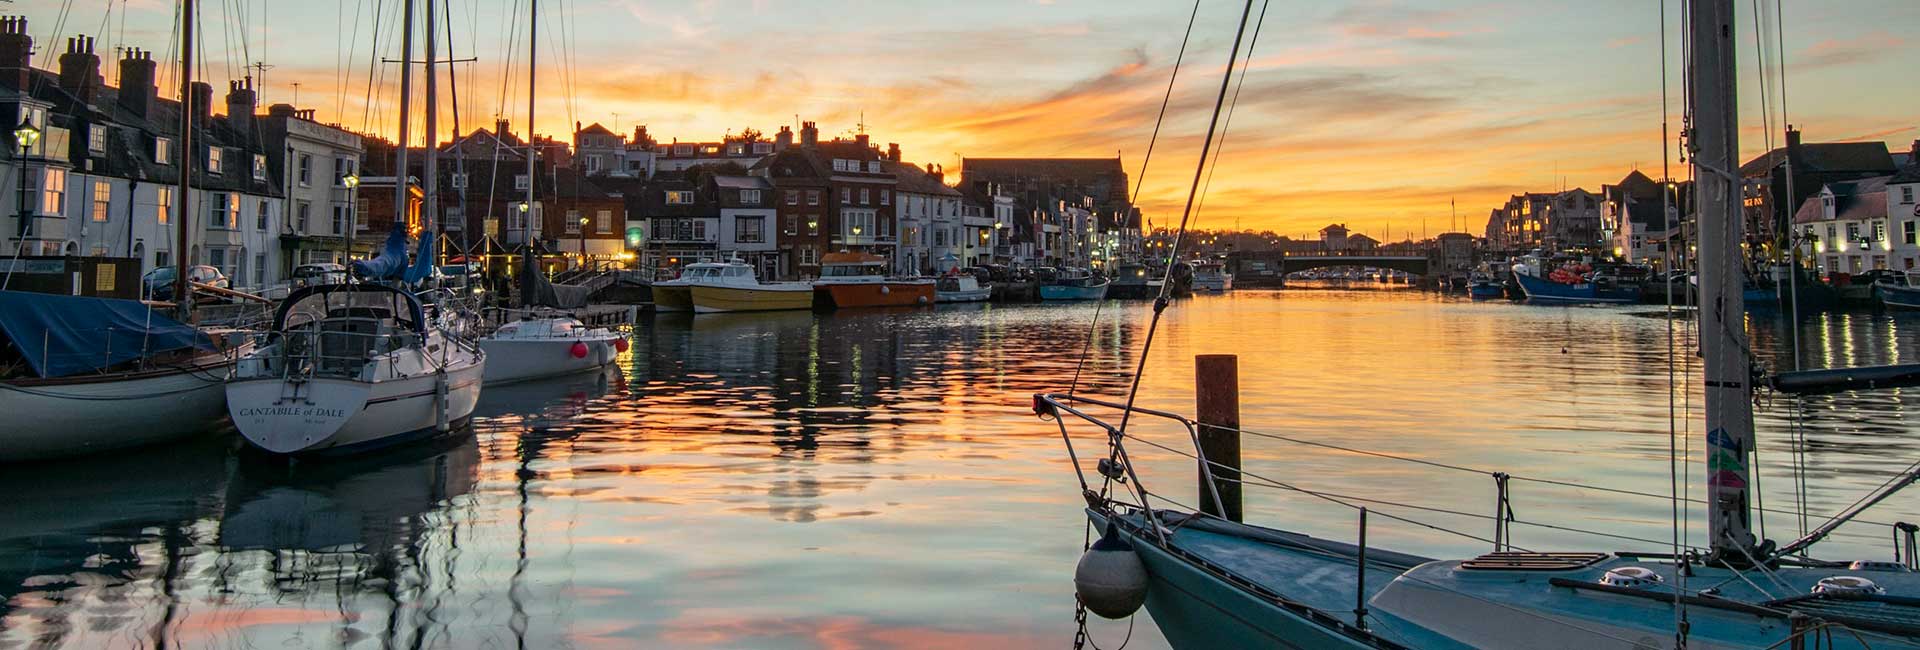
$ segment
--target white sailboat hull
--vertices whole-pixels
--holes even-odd
[[[488,385],[501,384],[574,374],[600,369],[615,361],[619,352],[616,347],[617,333],[612,335],[571,338],[531,339],[480,339],[479,346],[488,355],[483,382]],[[574,357],[571,350],[576,343],[584,343],[589,350],[585,357]]]
[[[252,444],[271,453],[296,454],[325,452],[348,453],[430,437],[455,427],[470,417],[479,397],[485,364],[479,362],[451,368],[445,373],[444,399],[439,386],[441,374],[433,373],[373,382],[333,378],[316,378],[299,381],[276,378],[236,380],[227,387],[228,408],[240,433]],[[443,398],[445,402],[445,418],[439,415]]]
[[[232,364],[220,363],[183,371],[159,371],[100,381],[49,382],[24,382],[0,384],[0,415],[7,422],[0,430],[0,463],[70,457],[153,444],[208,432],[219,426],[226,414],[224,383]]]

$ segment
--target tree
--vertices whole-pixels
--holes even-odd
[[[740,141],[750,143],[764,141],[764,134],[759,130],[751,127],[747,127],[741,131],[737,139]]]

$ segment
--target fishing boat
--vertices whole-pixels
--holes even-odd
[[[1123,263],[1117,267],[1112,282],[1109,286],[1107,297],[1119,299],[1151,299],[1159,296],[1164,282],[1161,274],[1154,273],[1144,265],[1136,263]]]
[[[950,274],[938,278],[936,284],[936,303],[984,302],[992,297],[992,285],[983,286],[976,277],[970,274]]]
[[[742,269],[750,276],[751,268],[740,262],[702,262],[686,265],[676,278],[654,282],[651,287],[655,311],[668,312],[694,312],[691,287],[697,281],[708,279],[721,279],[729,269]]]
[[[935,283],[932,279],[887,277],[887,260],[878,254],[843,252],[822,255],[820,278],[814,282],[817,304],[841,308],[931,305],[936,299]]]
[[[1920,467],[1909,467],[1788,544],[1762,539],[1752,529],[1755,376],[1742,310],[1743,211],[1738,177],[1712,171],[1735,168],[1738,148],[1733,79],[1735,19],[1733,0],[1698,0],[1689,5],[1691,146],[1698,181],[1698,259],[1702,305],[1697,317],[1704,381],[1704,474],[1677,468],[1677,480],[1703,475],[1707,535],[1702,548],[1683,544],[1680,490],[1672,490],[1674,538],[1641,551],[1616,551],[1627,537],[1565,527],[1560,532],[1589,535],[1599,550],[1535,551],[1514,546],[1506,474],[1495,473],[1496,503],[1491,551],[1468,559],[1440,560],[1368,545],[1369,512],[1389,505],[1411,515],[1405,504],[1314,491],[1210,459],[1198,422],[1176,414],[1132,406],[1138,390],[1124,402],[1058,394],[1036,395],[1033,408],[1043,417],[1059,419],[1092,525],[1103,532],[1075,569],[1076,594],[1085,610],[1107,618],[1122,618],[1144,606],[1175,648],[1529,649],[1534,648],[1920,648],[1920,563],[1914,556],[1916,526],[1894,524],[1894,562],[1863,558],[1815,559],[1812,549],[1865,511],[1920,479]],[[1351,509],[1358,524],[1350,536],[1335,539],[1238,522],[1240,490],[1265,487],[1301,493]],[[1175,438],[1192,443],[1200,485],[1196,506],[1178,505],[1143,481],[1133,453],[1148,422],[1169,423]],[[1858,388],[1853,368],[1774,384],[1779,389]],[[1067,422],[1092,423],[1100,452],[1089,457],[1075,450]],[[1417,457],[1322,445],[1389,462],[1430,463]],[[1475,536],[1393,514],[1426,530]],[[1920,384],[1920,373],[1906,366],[1902,386]]]
[[[237,358],[252,348],[245,332],[194,328],[138,301],[0,290],[0,351],[0,393],[0,411],[8,423],[0,429],[0,463],[72,457],[159,443],[215,430],[225,416],[224,384]]]
[[[1224,264],[1218,261],[1208,260],[1193,263],[1192,287],[1194,291],[1213,292],[1224,292],[1233,289],[1233,275],[1225,270]]]
[[[1873,286],[1875,293],[1884,305],[1891,308],[1906,309],[1920,309],[1920,285],[1916,285],[1913,274],[1909,273],[1905,278],[1905,282],[1901,283],[1884,280],[1876,281]]]
[[[1468,293],[1472,299],[1477,300],[1497,299],[1505,296],[1505,287],[1490,264],[1483,264],[1469,275]]]
[[[409,291],[376,283],[315,285],[293,291],[277,310],[268,341],[241,361],[226,389],[227,407],[238,430],[251,445],[273,454],[346,454],[442,435],[463,426],[480,395],[487,356],[479,347],[428,322],[420,301]]]
[[[1065,301],[1090,300],[1103,300],[1111,283],[1109,279],[1093,275],[1087,269],[1060,269],[1054,279],[1042,284],[1039,289],[1042,300]]]
[[[745,311],[809,310],[814,305],[814,291],[812,283],[797,282],[763,283],[756,278],[753,267],[744,263],[727,262],[686,283],[694,312],[711,313]]]
[[[1639,302],[1640,292],[1638,287],[1620,282],[1613,276],[1594,272],[1592,268],[1582,264],[1570,263],[1541,274],[1539,262],[1524,261],[1513,266],[1512,275],[1529,302],[1561,304],[1598,304]]]

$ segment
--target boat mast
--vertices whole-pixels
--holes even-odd
[[[409,135],[412,64],[412,40],[414,28],[414,0],[404,0],[403,11],[401,72],[399,91],[399,121],[398,142],[396,147],[395,194],[396,225],[406,223],[408,202]]]
[[[425,45],[426,55],[424,131],[427,135],[424,153],[423,193],[424,231],[435,234],[434,249],[425,253],[434,257],[437,265],[437,252],[440,246],[437,201],[437,89],[435,69],[437,57],[434,0],[425,0]]]
[[[521,260],[520,299],[522,307],[530,305],[529,292],[533,286],[532,276],[535,265],[533,261],[533,214],[537,176],[535,163],[537,154],[534,131],[536,78],[538,0],[531,0],[529,5],[528,100],[527,173],[528,181],[524,205],[526,209],[523,215],[523,244]]]
[[[179,207],[176,224],[174,299],[182,319],[191,319],[193,301],[189,293],[188,271],[191,265],[189,257],[191,224],[191,173],[195,162],[192,121],[196,110],[193,105],[193,29],[196,18],[196,0],[181,0],[181,92],[179,166],[180,173],[177,185]]]
[[[1765,554],[1756,548],[1750,522],[1748,465],[1754,438],[1751,373],[1745,325],[1741,247],[1745,225],[1737,166],[1738,149],[1733,0],[1693,0],[1690,4],[1692,59],[1691,91],[1694,128],[1689,141],[1692,150],[1697,202],[1699,295],[1698,325],[1704,372],[1708,465],[1708,518],[1713,559],[1738,564]]]

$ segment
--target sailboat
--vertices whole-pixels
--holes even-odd
[[[238,357],[251,349],[251,341],[240,331],[196,328],[188,323],[194,300],[178,300],[179,320],[139,301],[0,290],[0,417],[7,419],[0,431],[0,463],[72,457],[170,441],[213,430],[225,415],[223,385]],[[182,48],[182,70],[190,71],[182,81],[180,151],[193,151],[193,48]],[[183,173],[178,180],[177,251],[190,251],[191,175]],[[189,296],[189,255],[176,254],[174,296]],[[182,2],[182,42],[191,42],[195,22],[194,1]]]
[[[228,409],[236,427],[249,443],[266,452],[285,455],[349,454],[442,435],[463,427],[477,403],[487,356],[477,345],[451,331],[452,318],[429,319],[421,300],[409,288],[433,274],[436,245],[435,228],[424,229],[411,266],[407,254],[406,185],[410,72],[401,76],[400,139],[396,151],[396,215],[381,255],[350,265],[361,282],[307,286],[290,293],[276,311],[268,342],[242,360],[226,390]],[[414,2],[406,1],[402,41],[404,70],[411,71]]]
[[[556,287],[540,274],[530,254],[533,237],[530,218],[525,229],[526,236],[519,262],[520,296],[523,312],[520,320],[504,324],[477,342],[490,358],[485,377],[486,384],[499,384],[558,376],[602,368],[612,363],[628,346],[625,335],[603,328],[589,328],[569,315],[549,311],[553,309],[585,307],[585,292]],[[536,89],[534,60],[537,37],[529,32],[528,120],[529,128],[527,158],[529,179],[537,179],[535,142],[532,132]],[[525,201],[528,206],[534,205],[534,183],[529,181]],[[530,3],[530,24],[537,25],[537,3]]]
[[[1351,499],[1319,496],[1357,510],[1359,525],[1350,542],[1224,519],[1223,485],[1288,488],[1285,484],[1212,462],[1200,449],[1201,511],[1170,504],[1142,483],[1130,456],[1126,417],[1174,421],[1198,440],[1199,423],[1175,414],[1073,395],[1037,394],[1035,412],[1059,420],[1087,502],[1089,522],[1104,533],[1083,558],[1076,576],[1076,592],[1085,609],[1109,618],[1124,617],[1144,605],[1169,641],[1177,648],[1716,648],[1920,648],[1920,564],[1914,560],[1914,526],[1895,526],[1896,563],[1865,559],[1815,560],[1809,550],[1858,514],[1920,479],[1920,464],[1888,479],[1883,486],[1789,544],[1760,539],[1750,529],[1754,383],[1744,327],[1740,179],[1725,172],[1737,164],[1733,43],[1736,23],[1733,0],[1695,0],[1689,4],[1693,124],[1689,141],[1701,190],[1698,199],[1700,295],[1699,331],[1705,378],[1707,547],[1673,546],[1648,552],[1615,552],[1616,538],[1603,549],[1539,552],[1517,549],[1497,531],[1492,552],[1469,559],[1440,560],[1368,546],[1367,509]],[[1066,421],[1094,422],[1106,435],[1107,451],[1090,479],[1065,430]],[[1847,377],[1803,377],[1805,384],[1845,384]],[[1122,412],[1118,427],[1099,418],[1102,408]]]

